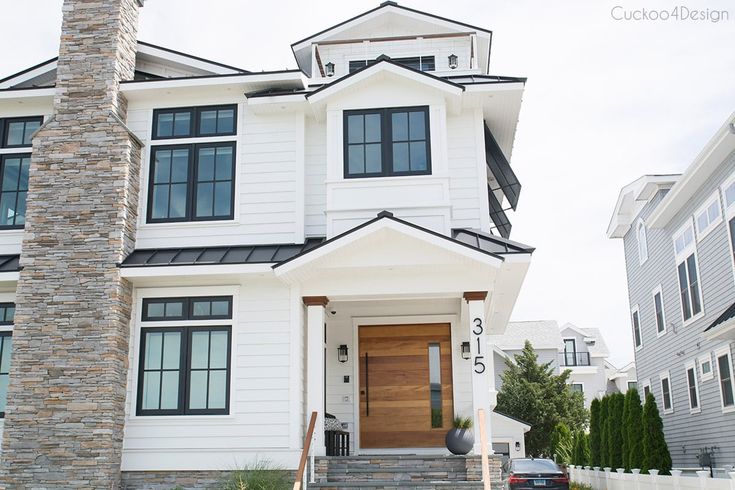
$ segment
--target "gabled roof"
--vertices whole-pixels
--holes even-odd
[[[448,91],[452,94],[457,95],[464,91],[464,86],[460,84],[453,82],[445,78],[436,76],[427,72],[416,70],[394,61],[390,57],[383,55],[376,59],[376,63],[371,63],[364,67],[338,79],[330,84],[323,85],[310,93],[306,94],[306,98],[312,102],[316,102],[336,93],[356,83],[369,78],[381,72],[385,71],[421,82],[432,87]]]
[[[169,66],[179,72],[185,72],[188,76],[227,75],[251,73],[247,70],[171,49],[142,41],[138,41],[137,52],[137,65],[152,63]],[[17,88],[26,88],[44,86],[52,86],[55,82],[56,77],[55,72],[59,57],[55,57],[6,77],[0,80],[0,89]]]
[[[621,189],[616,205],[607,230],[607,234],[608,238],[623,238],[630,228],[647,202],[654,197],[657,192],[662,189],[669,189],[675,184],[680,177],[680,174],[665,174],[661,175],[645,175],[627,185]]]
[[[582,328],[567,322],[560,328],[560,332],[565,332],[563,331],[569,329],[580,335],[584,339],[589,353],[591,357],[609,357],[609,350],[603,337],[600,330],[596,328]],[[586,343],[587,339],[595,341],[593,343]]]
[[[291,47],[299,67],[307,74],[311,72],[311,45],[321,41],[339,39],[340,34],[356,28],[360,25],[368,22],[380,16],[389,15],[397,16],[408,21],[418,21],[432,26],[445,32],[462,32],[473,31],[477,34],[478,42],[478,55],[482,56],[481,65],[488,69],[492,40],[492,31],[462,22],[453,20],[433,14],[399,5],[394,1],[385,1],[376,7],[311,35],[292,44]],[[414,32],[418,35],[428,32]]]

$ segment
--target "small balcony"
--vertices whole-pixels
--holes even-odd
[[[560,366],[565,367],[590,366],[590,359],[589,352],[564,352],[559,354],[560,358]]]

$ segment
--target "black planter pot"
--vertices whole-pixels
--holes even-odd
[[[445,437],[445,443],[447,448],[452,454],[459,455],[466,455],[472,450],[474,443],[474,435],[472,429],[457,429],[455,428],[448,431]]]

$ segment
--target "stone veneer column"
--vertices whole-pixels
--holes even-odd
[[[116,266],[134,247],[138,200],[140,144],[124,125],[126,103],[119,91],[119,80],[134,78],[138,7],[143,0],[65,0],[53,116],[34,138],[17,303],[10,382],[0,470],[0,488],[115,488],[119,486],[128,364],[128,346],[132,288]]]

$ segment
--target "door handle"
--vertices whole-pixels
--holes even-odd
[[[368,370],[369,364],[369,357],[367,351],[365,354],[365,388],[364,392],[366,405],[366,416],[369,416],[369,368]]]

